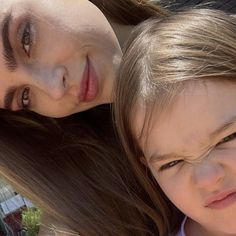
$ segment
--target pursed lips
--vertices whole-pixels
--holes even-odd
[[[210,208],[216,209],[220,209],[224,208],[233,203],[236,201],[236,189],[232,189],[228,190],[225,190],[211,196],[206,199],[204,206]]]
[[[80,85],[80,90],[78,98],[79,102],[90,102],[94,100],[96,98],[99,91],[98,78],[95,70],[88,56],[86,58],[86,63],[83,74],[82,79]]]
[[[78,97],[79,101],[79,102],[83,102],[85,99],[86,92],[88,88],[89,72],[89,68],[88,57],[86,57],[86,62],[83,73],[81,82],[80,83],[80,89]]]

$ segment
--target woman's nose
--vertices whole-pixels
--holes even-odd
[[[59,66],[57,67],[53,67],[49,68],[45,67],[37,68],[38,69],[33,71],[34,75],[35,85],[53,99],[58,100],[64,96],[66,92],[67,82],[67,75],[66,70],[63,66]]]
[[[206,158],[206,160],[202,160],[200,163],[194,164],[193,171],[193,180],[195,185],[200,188],[207,188],[214,187],[218,183],[224,178],[225,174],[224,166],[220,163],[215,160],[211,160],[210,158]]]

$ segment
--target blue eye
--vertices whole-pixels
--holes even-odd
[[[30,56],[30,52],[32,43],[31,32],[31,24],[28,22],[25,26],[22,37],[21,41],[23,49],[27,55],[29,58]]]
[[[236,132],[234,133],[233,133],[228,136],[227,136],[224,138],[218,143],[217,144],[216,146],[218,146],[224,143],[230,142],[231,141],[235,139],[236,137]]]
[[[176,161],[172,161],[168,163],[161,166],[159,170],[161,171],[169,169],[173,167],[182,162],[184,161],[182,160],[174,160]]]

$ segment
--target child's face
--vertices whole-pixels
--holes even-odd
[[[199,82],[185,88],[173,105],[165,110],[162,114],[155,117],[155,113],[153,113],[148,133],[140,138],[140,145],[143,150],[147,163],[159,184],[165,193],[174,204],[185,214],[205,227],[204,228],[212,232],[229,233],[236,234],[236,226],[235,222],[236,216],[236,84],[226,81],[215,83],[207,81],[204,84]],[[135,116],[140,118],[135,122],[135,130],[139,133],[143,124],[143,110],[140,108]]]

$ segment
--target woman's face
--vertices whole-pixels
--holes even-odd
[[[25,109],[29,109],[43,115],[54,117],[61,117],[85,110],[104,103],[109,103],[113,84],[122,54],[118,41],[108,21],[98,8],[87,0],[0,0],[1,4],[0,15],[0,30],[1,34],[0,41],[0,108],[15,110]]]

